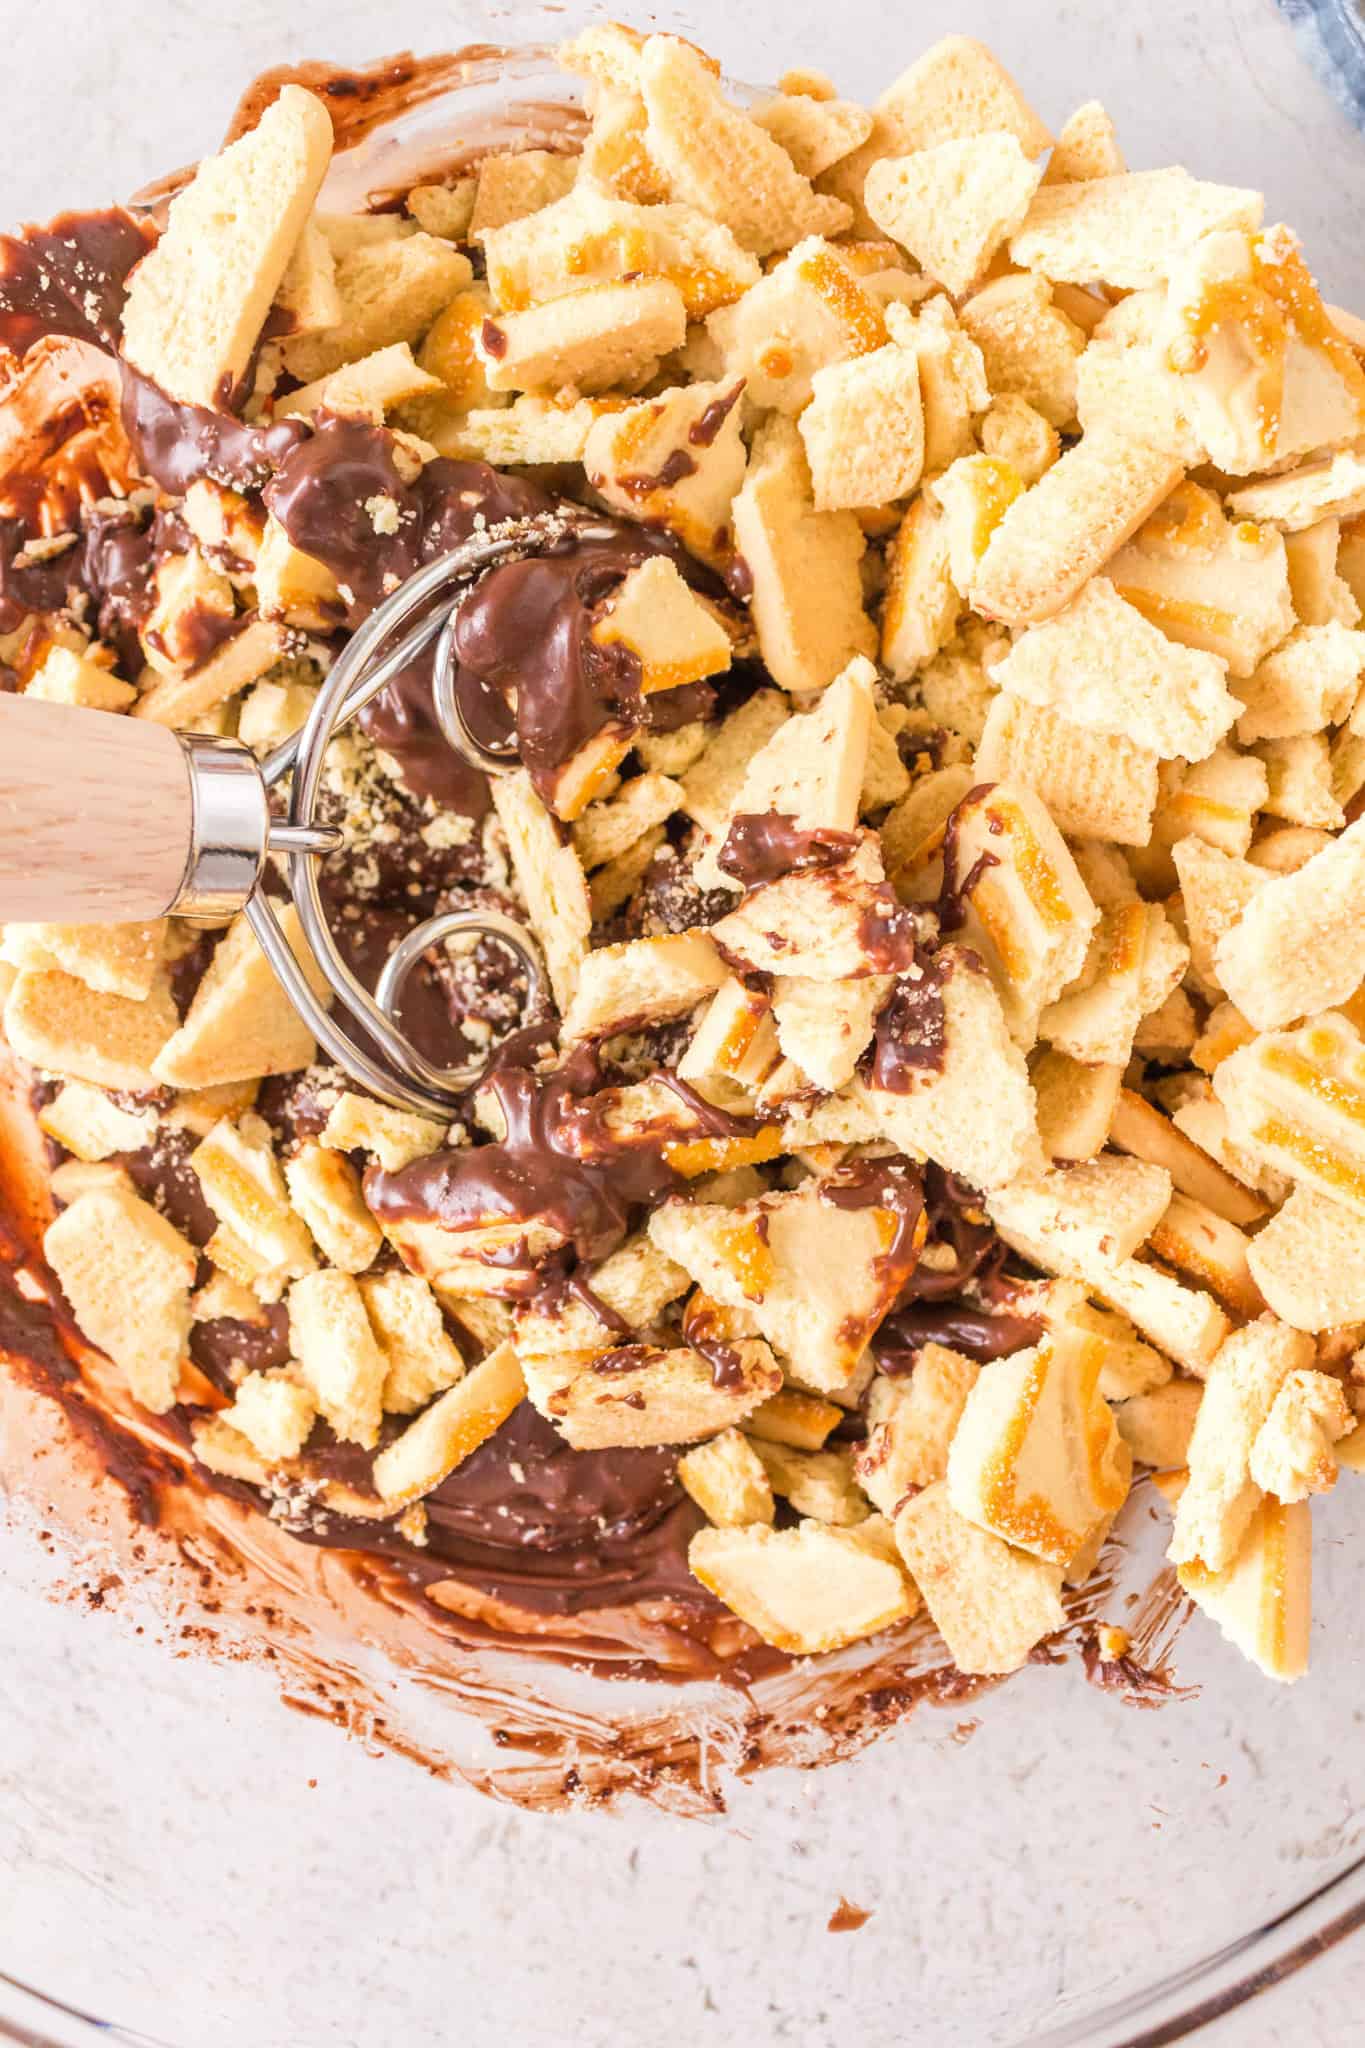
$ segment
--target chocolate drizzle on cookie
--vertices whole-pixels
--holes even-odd
[[[803,828],[788,813],[740,813],[733,818],[716,863],[747,891],[774,882],[791,873],[836,868],[851,856],[859,842],[857,834],[823,827]]]
[[[234,490],[259,490],[309,437],[309,428],[302,420],[286,419],[264,427],[248,427],[230,414],[170,398],[152,381],[123,362],[121,420],[141,472],[171,495],[183,495],[195,482],[208,479]]]
[[[366,1200],[381,1222],[397,1218],[429,1220],[454,1231],[499,1221],[546,1224],[562,1238],[576,1261],[590,1266],[606,1257],[626,1236],[632,1212],[651,1206],[680,1186],[679,1176],[664,1161],[664,1139],[650,1131],[627,1139],[607,1125],[597,1055],[584,1050],[544,1079],[514,1065],[495,1069],[487,1083],[507,1126],[504,1140],[467,1149],[437,1152],[393,1173],[371,1168],[365,1183]]]
[[[940,1343],[981,1361],[1002,1357],[1038,1342],[1043,1330],[1041,1319],[1018,1312],[1014,1306],[1019,1286],[1004,1271],[1008,1251],[987,1218],[979,1193],[936,1163],[923,1168],[923,1195],[928,1244],[939,1251],[935,1260],[921,1259],[901,1290],[897,1303],[871,1342],[879,1369],[893,1377],[911,1372],[919,1350],[929,1341]]]
[[[921,950],[913,963],[914,972],[900,976],[876,1020],[868,1071],[873,1086],[895,1093],[908,1094],[924,1076],[942,1071],[946,1048],[946,1022],[942,991],[955,966],[952,954],[931,954]]]
[[[896,1286],[907,1284],[915,1268],[926,1230],[924,1190],[919,1170],[908,1161],[897,1157],[860,1160],[837,1171],[821,1183],[821,1197],[833,1206],[844,1210],[879,1209],[889,1213],[895,1220],[894,1235],[877,1261],[884,1275],[894,1274]]]
[[[323,409],[315,417],[315,431],[287,452],[264,492],[265,505],[300,551],[323,563],[350,595],[350,624],[355,625],[417,569],[469,539],[476,530],[549,513],[553,502],[533,483],[501,475],[485,464],[437,460],[426,465],[411,483],[399,463],[393,434],[366,421],[334,415]]]
[[[936,908],[940,929],[944,932],[958,932],[965,922],[971,895],[984,874],[998,863],[997,857],[988,851],[983,851],[964,874],[960,872],[960,831],[962,820],[969,808],[983,801],[995,785],[983,782],[969,790],[950,814],[944,832],[942,860],[942,882]]]

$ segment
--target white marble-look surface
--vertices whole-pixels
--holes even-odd
[[[279,1707],[262,1673],[174,1659],[118,1622],[44,1600],[39,1552],[0,1521],[0,1968],[191,2048],[407,2048],[421,2040],[575,2048],[695,2042],[829,2048],[860,2040],[938,2048],[1021,2042],[1056,2018],[1051,1998],[1074,1948],[1104,1942],[1107,1871],[1057,1873],[1046,1852],[1059,1801],[1105,1798],[1107,1744],[1151,1754],[1152,1840],[1163,1827],[1183,1882],[1163,1897],[1159,1848],[1121,1902],[1126,1924],[1178,1949],[1183,1904],[1252,1884],[1251,1843],[1286,1782],[1263,1762],[1287,1743],[1302,1760],[1305,1868],[1350,1846],[1338,1820],[1315,1834],[1314,1800],[1328,1770],[1359,1783],[1359,1769],[1321,1752],[1321,1727],[1348,1728],[1362,1672],[1320,1627],[1309,1685],[1266,1706],[1231,1652],[1214,1651],[1210,1670],[1248,1699],[1256,1730],[1216,1755],[1191,1750],[1189,1721],[1089,1704],[1079,1751],[1049,1725],[1048,1673],[1028,1674],[964,1749],[949,1741],[952,1717],[832,1774],[770,1782],[714,1827],[644,1816],[535,1819],[438,1784]],[[923,0],[911,10],[879,0],[705,0],[631,10],[641,22],[684,27],[719,49],[733,75],[760,80],[799,60],[827,68],[849,94],[870,95],[935,34],[963,28],[991,39],[1054,123],[1082,98],[1103,97],[1135,165],[1169,162],[1267,190],[1270,213],[1299,227],[1329,296],[1365,307],[1365,146],[1308,75],[1269,0],[1115,7],[1110,0]],[[118,196],[213,144],[247,78],[268,63],[311,56],[360,61],[397,48],[550,38],[593,10],[359,0],[3,0],[7,98],[0,215],[11,221]],[[1365,1942],[1360,1938],[1199,2037],[1213,2048],[1341,2048],[1359,2037]],[[992,1813],[973,1801],[974,1778],[1037,1810],[1037,1844],[1000,1875],[1001,1919],[959,1909],[973,1869],[999,1859]],[[935,2018],[937,1994],[961,1975],[1024,1982],[1023,1947],[1037,1948],[1032,2003],[972,2039]],[[828,1938],[824,1925],[839,1893],[877,1910],[861,1935]],[[1352,1517],[1335,1517],[1341,1599],[1354,1598],[1344,1558]],[[1224,1807],[1210,1808],[1207,1771],[1230,1771]],[[1207,1831],[1204,1869],[1186,1853],[1196,1824]],[[186,1880],[174,1925],[163,1908]]]

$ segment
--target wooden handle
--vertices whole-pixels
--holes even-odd
[[[131,922],[164,914],[178,893],[191,847],[192,811],[188,763],[171,729],[120,715],[0,694],[0,922]]]

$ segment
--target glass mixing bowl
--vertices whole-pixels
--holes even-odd
[[[516,2036],[538,2048],[611,2048],[624,2039],[913,2040],[918,2048],[1170,2042],[1295,1970],[1365,1919],[1365,1862],[1353,1767],[1365,1626],[1352,1575],[1361,1511],[1351,1477],[1316,1511],[1317,1613],[1312,1674],[1289,1691],[1264,1681],[1205,1623],[1188,1627],[1159,1569],[1166,1510],[1144,1489],[1129,1507],[1123,1549],[1083,1610],[1125,1624],[1179,1682],[1166,1697],[1088,1684],[1077,1638],[1005,1686],[963,1694],[942,1681],[927,1643],[868,1674],[869,1652],[817,1676],[798,1669],[753,1704],[719,1687],[660,1686],[497,1654],[432,1654],[430,1636],[266,1525],[188,1504],[155,1535],[84,1475],[78,1448],[52,1439],[49,1409],[16,1392],[0,1405],[0,1474],[10,1485],[0,1641],[0,2037],[41,2047],[114,2040],[216,2048],[245,2039],[294,2048]],[[1227,77],[1180,7],[1146,9],[1137,44],[1107,11],[1068,10],[1066,52],[1050,70],[1028,59],[1053,11],[1000,5],[972,16],[1053,120],[1086,95],[1104,96],[1137,163],[1186,159],[1204,173],[1271,185],[1271,210],[1301,223],[1331,297],[1365,304],[1358,231],[1365,151],[1321,95],[1267,5],[1227,6],[1220,54],[1276,66],[1273,97]],[[479,149],[531,123],[561,129],[567,85],[541,55],[473,57],[429,101],[375,127],[335,170],[332,201],[352,205],[449,156],[452,135]],[[875,5],[735,27],[699,4],[661,15],[722,50],[750,78],[815,61],[863,96],[961,14],[948,5],[918,8],[903,57],[849,31],[884,19]],[[627,1788],[607,1811],[591,1795]]]

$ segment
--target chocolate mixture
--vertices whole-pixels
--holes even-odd
[[[258,489],[306,439],[309,429],[301,420],[285,419],[266,427],[249,427],[227,414],[169,398],[157,385],[121,361],[123,388],[121,420],[141,472],[170,495],[179,496],[203,478],[243,492]]]
[[[171,496],[203,477],[257,495],[299,549],[327,565],[343,590],[345,626],[353,628],[406,576],[480,530],[566,510],[546,489],[475,462],[435,461],[407,482],[386,429],[329,415],[262,426],[173,400],[116,355],[125,277],[152,241],[149,229],[116,211],[62,218],[48,230],[0,240],[0,345],[18,357],[49,336],[113,355],[122,384],[121,425],[139,472]],[[676,1449],[576,1452],[526,1403],[427,1499],[427,1546],[419,1551],[393,1526],[323,1511],[290,1525],[302,1539],[391,1554],[421,1584],[449,1577],[525,1608],[554,1615],[660,1598],[708,1614],[718,1609],[687,1568],[687,1545],[702,1519],[675,1479]],[[545,1220],[563,1237],[563,1250],[535,1267],[517,1244],[508,1262],[544,1302],[571,1290],[619,1337],[630,1332],[592,1292],[592,1270],[680,1181],[665,1156],[676,1129],[622,1136],[605,1121],[601,1062],[580,1052],[547,1077],[534,1071],[535,1027],[508,1047],[489,1084],[507,1125],[503,1140],[434,1154],[397,1173],[368,1172],[365,1193],[376,1215],[454,1223]],[[715,693],[705,684],[645,697],[636,656],[593,632],[625,574],[660,550],[713,595],[719,586],[662,535],[622,525],[605,540],[556,539],[548,551],[489,571],[465,599],[457,624],[458,694],[471,727],[491,744],[510,737],[541,790],[604,727],[660,730],[711,711]],[[487,783],[445,744],[433,717],[429,659],[404,670],[368,708],[361,729],[396,764],[401,784],[386,784],[382,854],[352,850],[328,863],[323,888],[347,957],[371,984],[396,937],[435,907],[490,898],[477,828],[489,809]],[[875,1345],[883,1370],[906,1371],[929,1336],[990,1357],[1034,1340],[1039,1326],[1009,1312],[1002,1251],[968,1191],[937,1170],[874,1162],[835,1177],[826,1193],[836,1205],[889,1207],[898,1226],[885,1260],[899,1298]],[[36,611],[82,613],[135,676],[158,563],[189,545],[171,512],[98,512],[83,506],[74,544],[56,559],[26,563],[27,518],[0,521],[0,631]],[[867,937],[900,980],[878,1023],[872,1063],[878,1085],[902,1088],[942,1056],[941,970],[922,946],[923,916],[899,909],[889,893]],[[491,947],[456,982],[435,962],[411,984],[409,1027],[432,1057],[448,1057],[465,1016],[507,1026],[518,1007],[505,954]],[[796,870],[837,867],[857,845],[853,834],[800,831],[788,817],[737,819],[720,862],[747,890]],[[188,1162],[194,1139],[163,1130],[152,1148],[121,1159],[139,1189],[199,1246],[216,1227]],[[287,1313],[277,1306],[255,1323],[223,1318],[194,1326],[192,1359],[224,1391],[234,1366],[273,1367],[288,1356]],[[630,912],[666,930],[708,921],[732,899],[702,900],[680,863],[665,856]],[[267,1082],[257,1106],[287,1140],[318,1129],[325,1116],[308,1075]],[[307,1450],[312,1469],[368,1492],[371,1455],[337,1443],[320,1423]],[[677,1092],[701,1133],[735,1136],[750,1126],[715,1109],[665,1070],[656,1075]],[[686,1332],[724,1386],[739,1372],[738,1353],[697,1316]],[[4,1339],[26,1355],[51,1344],[48,1322],[9,1303]],[[428,843],[431,808],[469,820],[470,834],[449,846]],[[736,386],[691,429],[696,446],[713,439],[738,395]],[[924,1232],[957,1255],[947,1274],[917,1264]],[[177,968],[177,1000],[186,1005],[206,957],[200,948]],[[204,623],[204,658],[240,620]],[[19,478],[5,478],[6,498],[24,514]]]
[[[454,638],[461,672],[456,686],[475,732],[508,734],[508,693],[516,692],[515,729],[518,753],[543,795],[552,793],[557,773],[583,746],[614,719],[630,729],[661,729],[706,712],[714,694],[699,686],[688,692],[686,704],[665,706],[642,693],[640,660],[622,641],[600,641],[593,632],[602,608],[629,571],[656,553],[669,552],[661,538],[639,529],[622,529],[609,540],[578,543],[570,550],[507,564],[489,572],[461,606]]]
[[[0,236],[0,347],[19,359],[40,339],[53,335],[86,341],[111,351],[117,348],[128,273],[153,244],[154,236],[121,208],[95,212],[62,214],[44,229],[29,228],[20,236]]]
[[[894,1376],[913,1372],[917,1352],[929,1341],[940,1343],[984,1362],[1033,1345],[1042,1337],[1042,1321],[1016,1312],[1012,1307],[1022,1283],[1005,1272],[1008,1252],[988,1221],[977,1192],[935,1163],[923,1169],[923,1201],[927,1222],[927,1243],[951,1251],[950,1264],[918,1262],[902,1290],[896,1305],[873,1339],[872,1348],[880,1370]]]
[[[717,858],[717,865],[741,884],[746,892],[773,882],[793,872],[830,869],[842,864],[857,847],[857,834],[825,828],[802,829],[792,816],[778,813],[736,815]]]
[[[494,1069],[489,1085],[508,1126],[504,1141],[430,1155],[393,1174],[374,1167],[365,1176],[366,1199],[375,1215],[382,1220],[412,1216],[457,1228],[502,1220],[524,1223],[538,1217],[563,1236],[575,1262],[591,1265],[601,1261],[625,1239],[632,1212],[653,1206],[682,1183],[663,1158],[664,1140],[647,1134],[627,1142],[609,1130],[604,1120],[600,1065],[592,1052],[579,1052],[544,1080],[513,1065]]]
[[[294,1531],[305,1540],[383,1554],[394,1560],[408,1578],[423,1586],[449,1578],[510,1604],[544,1616],[573,1615],[596,1608],[663,1599],[707,1617],[717,1606],[688,1570],[687,1546],[704,1519],[675,1479],[675,1449],[581,1451],[570,1448],[555,1427],[526,1401],[426,1499],[427,1545],[416,1550],[395,1527],[325,1511]],[[346,1445],[334,1459],[309,1447],[317,1468],[366,1488],[370,1456]]]

